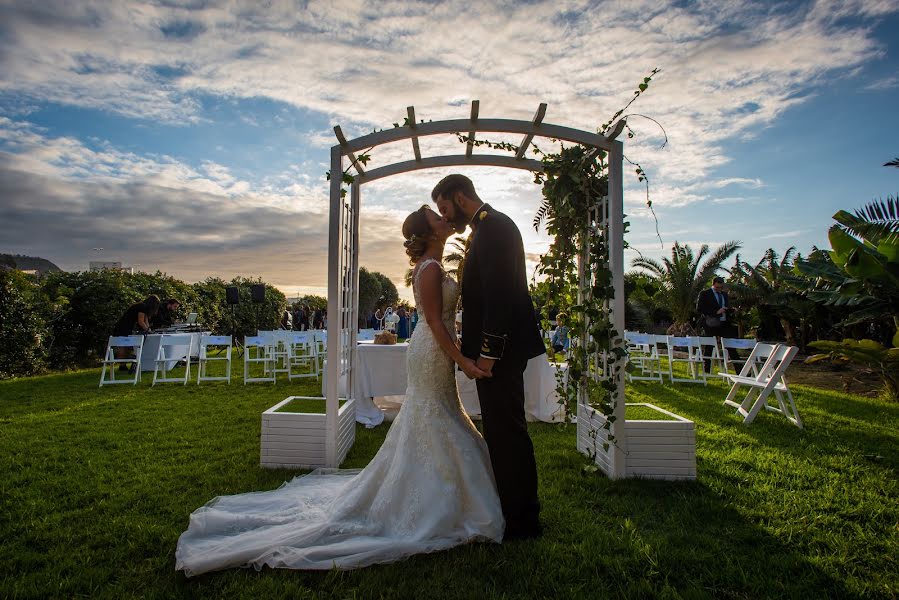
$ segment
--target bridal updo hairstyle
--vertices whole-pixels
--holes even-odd
[[[402,232],[405,239],[404,245],[406,249],[406,253],[410,259],[410,264],[414,265],[426,251],[428,243],[428,239],[432,232],[431,228],[426,215],[428,207],[425,205],[417,210],[409,214],[405,220],[402,227]]]

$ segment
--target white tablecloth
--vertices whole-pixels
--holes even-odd
[[[405,395],[407,383],[406,354],[408,344],[377,345],[370,341],[362,341],[357,344],[355,364],[354,396],[356,400],[356,421],[372,428],[384,422],[384,414],[373,402],[373,397]],[[340,378],[339,395],[344,396],[346,392],[345,376]],[[327,368],[322,378],[322,395],[326,396]]]
[[[357,422],[373,427],[383,422],[385,413],[374,404],[373,397],[392,396],[391,400],[401,402],[405,394],[407,382],[406,355],[408,344],[383,345],[361,342],[357,347],[355,364],[356,372],[354,386]],[[562,420],[560,407],[557,402],[555,368],[549,364],[546,355],[541,355],[529,361],[524,376],[525,398],[525,408],[527,419],[534,421],[556,422]],[[470,416],[479,415],[481,411],[475,382],[457,370],[456,378],[463,407]],[[343,396],[346,392],[345,379],[341,378],[339,394]],[[322,396],[326,393],[326,377],[322,377]]]
[[[192,357],[197,357],[199,353],[199,339],[201,335],[210,335],[210,331],[199,331],[201,332],[180,333],[172,335],[191,335],[191,341],[190,346],[174,346],[170,348],[169,356],[176,356],[176,360],[169,361],[167,368],[172,369],[179,360],[183,360],[189,355]],[[155,363],[163,334],[151,334],[145,336],[142,352],[141,361],[141,370],[145,372],[155,370]]]
[[[526,418],[530,421],[557,422],[563,421],[564,411],[558,403],[558,396],[556,390],[556,368],[549,363],[547,356],[544,354],[531,359],[528,363],[524,375],[525,407]],[[475,380],[470,380],[462,372],[456,371],[456,379],[460,397],[464,408],[469,415],[479,415],[481,411]]]

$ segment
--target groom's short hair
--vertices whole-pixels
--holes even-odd
[[[437,198],[442,195],[445,199],[450,199],[455,193],[460,191],[467,197],[476,201],[481,202],[481,200],[476,192],[472,181],[467,177],[461,174],[450,174],[442,179],[434,188],[431,194],[432,200],[436,202]]]

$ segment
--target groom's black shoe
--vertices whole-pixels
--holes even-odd
[[[523,525],[507,524],[503,538],[503,542],[522,540],[536,539],[542,537],[542,526],[538,523],[525,526]]]

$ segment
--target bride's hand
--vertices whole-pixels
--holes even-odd
[[[491,373],[478,367],[475,361],[469,358],[464,358],[462,362],[459,366],[466,376],[470,379],[479,379],[492,377]]]

